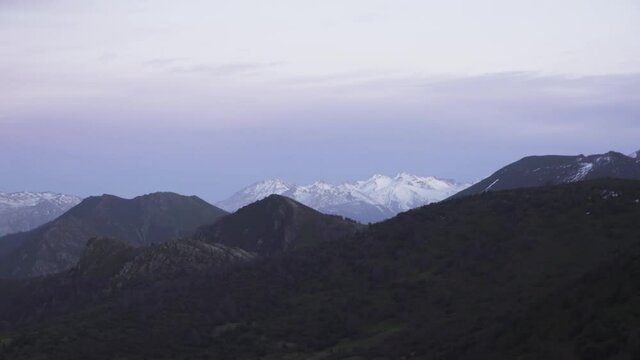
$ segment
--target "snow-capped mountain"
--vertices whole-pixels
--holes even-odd
[[[0,236],[11,233],[27,231],[39,226],[56,218],[71,208],[79,203],[82,199],[76,196],[49,192],[20,192],[6,193],[0,192]]]
[[[611,151],[605,154],[566,156],[555,155],[539,156],[529,156],[504,167],[485,179],[455,195],[457,197],[485,192],[517,188],[541,186],[549,184],[559,184],[607,177],[629,179],[640,179],[640,151],[627,155]]]
[[[344,216],[363,222],[376,222],[393,216],[398,213],[433,202],[439,201],[468,187],[470,184],[463,184],[448,180],[444,180],[433,177],[421,177],[405,173],[401,173],[394,177],[375,175],[366,180],[344,183],[335,185],[326,182],[318,181],[308,185],[300,186],[276,179],[260,181],[241,190],[225,200],[215,204],[228,211],[233,211],[273,194],[287,196],[321,212]]]

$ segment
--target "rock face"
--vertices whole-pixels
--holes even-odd
[[[0,236],[31,230],[56,218],[79,203],[82,199],[76,196],[49,192],[22,192],[6,193],[0,192]]]
[[[122,240],[133,246],[141,246],[189,236],[200,226],[214,222],[227,213],[196,197],[188,197],[170,193],[157,193],[130,199],[124,199],[110,195],[106,195],[88,198],[55,220],[29,232],[10,235],[0,238],[0,277],[28,277],[49,274],[66,270],[74,266],[80,258],[88,239],[95,237],[110,237]]]
[[[161,244],[156,244],[143,248],[138,255],[124,265],[117,278],[126,281],[143,279],[148,280],[165,279],[169,277],[194,273],[200,273],[210,268],[253,259],[255,255],[241,249],[214,243],[208,243],[192,240],[184,240],[180,241],[173,241]]]
[[[281,180],[265,180],[251,185],[239,191],[227,199],[215,205],[232,212],[242,207],[273,194],[289,197],[305,205],[324,213],[338,215],[354,219],[363,223],[376,222],[389,218],[401,212],[444,199],[471,185],[430,177],[422,177],[405,173],[401,173],[394,177],[375,175],[366,180],[351,182],[335,185],[320,181],[304,186],[300,186],[288,183]]]
[[[351,220],[346,219],[339,216],[323,214],[289,198],[277,195],[271,195],[264,199],[242,208],[212,225],[201,228],[196,234],[195,239],[232,246],[263,255],[274,254],[329,240],[335,240],[352,234],[363,226]]]
[[[630,155],[625,155],[613,151],[605,154],[569,156],[561,156],[555,155],[526,157],[502,168],[487,178],[456,194],[452,197],[459,197],[491,191],[559,184],[603,178],[640,179],[640,159],[637,152]]]
[[[122,241],[108,238],[93,238],[88,241],[86,248],[76,267],[73,269],[74,273],[83,277],[103,279],[108,279],[113,285],[144,281],[164,280],[177,276],[182,276],[192,273],[201,273],[211,268],[253,259],[254,255],[241,249],[229,247],[219,244],[211,244],[193,240],[178,240],[136,248]]]

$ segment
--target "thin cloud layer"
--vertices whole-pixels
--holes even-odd
[[[270,176],[302,183],[320,178],[335,182],[365,177],[373,173],[411,172],[473,181],[505,163],[535,153],[588,153],[618,150],[631,153],[640,147],[640,41],[640,4],[623,0],[587,4],[579,0],[524,2],[493,0],[475,2],[407,1],[402,2],[351,0],[336,2],[264,1],[140,1],[0,0],[0,179],[0,190],[49,189],[86,195],[107,192],[130,196],[159,189],[198,194],[215,201],[243,185]]]

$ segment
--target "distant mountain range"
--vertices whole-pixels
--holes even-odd
[[[599,178],[617,178],[640,179],[640,152],[627,155],[615,152],[585,156],[530,156],[506,166],[473,186],[430,177],[420,177],[404,173],[391,177],[376,175],[367,180],[335,185],[319,182],[306,186],[297,186],[278,180],[266,180],[250,186],[217,205],[236,212],[230,214],[198,198],[169,193],[158,193],[142,196],[129,200],[110,195],[90,197],[56,218],[32,230],[0,237],[0,277],[31,277],[59,272],[75,267],[90,238],[113,238],[135,248],[153,244],[168,243],[137,255],[134,265],[152,274],[152,268],[169,273],[194,268],[224,259],[215,254],[228,254],[227,248],[247,252],[248,256],[240,254],[241,259],[257,255],[268,256],[352,235],[364,226],[344,218],[352,218],[361,222],[376,222],[398,213],[449,197],[461,197],[491,191],[575,182]],[[33,214],[29,227],[36,226],[36,215],[59,213],[81,200],[75,196],[47,193],[2,194],[0,205],[6,216],[0,220],[15,219],[17,214]],[[158,264],[178,264],[164,268]],[[194,266],[182,266],[191,260]],[[170,242],[179,239],[191,242]]]
[[[332,215],[322,214],[291,199],[276,195],[272,195],[264,199],[243,208],[236,213],[224,216],[213,224],[200,227],[194,235],[183,239],[137,247],[116,239],[100,237],[90,239],[76,266],[69,270],[71,274],[96,281],[107,282],[103,285],[112,288],[182,277],[189,274],[197,275],[211,269],[235,263],[242,263],[263,256],[275,255],[354,235],[357,230],[364,229],[363,225]]]
[[[0,192],[0,236],[12,233],[27,231],[33,229],[58,217],[71,208],[79,203],[82,199],[76,196],[49,192],[16,192],[10,193]]]
[[[483,180],[457,193],[454,197],[460,197],[489,191],[493,191],[551,185],[603,178],[640,179],[640,151],[627,155],[618,152],[610,151],[605,154],[566,156],[555,155],[539,156],[529,156],[502,168]]]
[[[80,257],[88,240],[94,237],[113,237],[134,246],[139,246],[160,243],[192,235],[198,227],[214,222],[227,213],[195,196],[188,197],[172,193],[156,193],[129,199],[125,199],[110,195],[89,197],[55,220],[28,232],[8,235],[0,238],[0,277],[28,277],[56,273],[73,267]]]
[[[261,181],[244,188],[227,199],[217,203],[216,206],[231,212],[273,194],[286,196],[323,213],[339,215],[359,221],[363,223],[376,222],[392,217],[398,213],[427,204],[442,200],[466,188],[471,185],[432,177],[422,177],[405,173],[401,173],[394,177],[375,175],[367,180],[343,183],[336,185],[320,181],[304,186],[295,185],[278,179]]]

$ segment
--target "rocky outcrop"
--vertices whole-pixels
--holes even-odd
[[[210,268],[253,259],[253,254],[238,248],[192,240],[183,240],[148,246],[142,249],[139,254],[125,264],[117,276],[118,281],[125,281],[145,279],[150,280],[206,271]]]
[[[107,280],[113,285],[120,286],[127,283],[145,281],[165,280],[171,278],[197,273],[201,273],[213,268],[253,259],[255,255],[238,248],[229,247],[219,244],[213,244],[192,240],[181,240],[135,248],[119,240],[108,238],[94,238],[88,242],[82,257],[72,272],[80,277]]]

